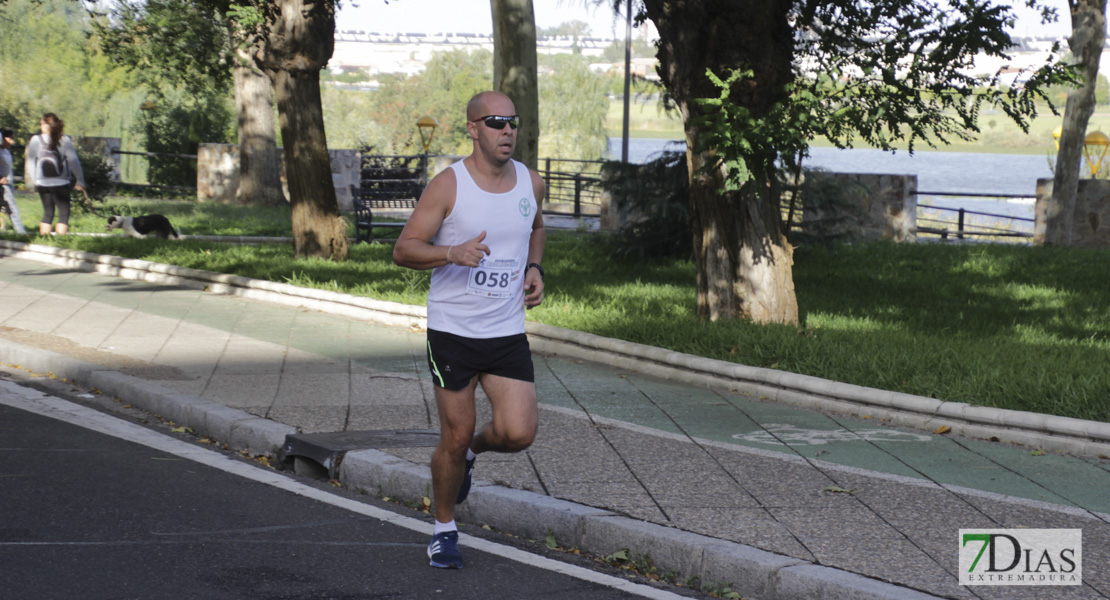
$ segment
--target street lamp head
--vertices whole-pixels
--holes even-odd
[[[1086,135],[1084,142],[1084,149],[1091,172],[1091,178],[1097,178],[1100,171],[1102,163],[1110,146],[1110,137],[1100,131],[1095,131]]]
[[[1091,178],[1097,177],[1104,159],[1110,149],[1110,137],[1100,131],[1095,131],[1087,134],[1084,139],[1084,152],[1091,170]],[[1056,147],[1059,151],[1059,141],[1062,136],[1062,125],[1057,127],[1053,130],[1052,134],[1056,142]]]
[[[417,120],[416,124],[419,130],[423,144],[424,152],[427,153],[435,131],[439,124],[435,118],[428,115],[424,115]]]

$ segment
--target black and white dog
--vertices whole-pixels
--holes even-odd
[[[160,214],[152,214],[143,216],[127,217],[115,215],[108,218],[107,223],[107,230],[121,229],[130,236],[136,238],[143,238],[151,234],[161,238],[180,237],[167,218]]]

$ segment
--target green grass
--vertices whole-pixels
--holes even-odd
[[[657,101],[634,100],[630,105],[629,123],[630,137],[649,138],[684,139],[684,129],[680,118],[673,114],[662,112]],[[623,99],[614,99],[610,101],[605,123],[609,136],[620,137],[622,133],[623,121]]]
[[[547,293],[544,305],[527,313],[530,320],[692,354],[946,400],[1110,422],[1110,251],[1029,247],[1010,245],[864,244],[834,248],[800,248],[795,255],[794,277],[803,323],[798,326],[760,326],[742,322],[707,323],[696,319],[693,263],[681,260],[648,263],[614,257],[598,241],[602,235],[552,230],[546,251]],[[133,240],[118,234],[107,238],[70,236],[32,241],[338,291],[411,304],[424,304],[429,275],[393,266],[390,244],[354,245],[350,262],[293,259],[290,245],[241,246],[190,241]],[[222,233],[237,235],[288,235],[287,210],[133,201],[133,209],[158,208],[189,234]],[[74,231],[85,231],[86,216],[74,219]]]
[[[70,221],[71,230],[75,232],[104,233],[106,229],[106,217],[112,215],[135,216],[153,213],[164,214],[182,234],[230,236],[234,235],[291,236],[291,210],[287,207],[248,208],[217,203],[199,203],[195,201],[142,199],[123,197],[113,197],[96,209],[105,217],[101,217],[73,206]],[[36,232],[43,215],[42,206],[37,193],[17,192],[16,197],[21,213],[21,219],[29,231]]]

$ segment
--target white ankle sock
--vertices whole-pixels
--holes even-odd
[[[434,524],[434,528],[433,535],[437,535],[446,532],[457,531],[457,526],[455,521],[453,520],[447,523],[442,523],[437,520]]]
[[[469,448],[468,447],[466,458],[469,462],[469,460],[473,460],[475,459],[477,455]]]

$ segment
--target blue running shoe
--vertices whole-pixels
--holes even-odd
[[[458,547],[458,531],[452,531],[434,535],[429,545],[427,550],[430,561],[430,565],[437,568],[450,568],[459,569],[463,568],[463,563],[461,554]]]
[[[472,476],[475,460],[475,459],[466,460],[466,465],[464,479],[459,490],[458,495],[456,500],[456,504],[460,504],[466,500],[472,485]]]

